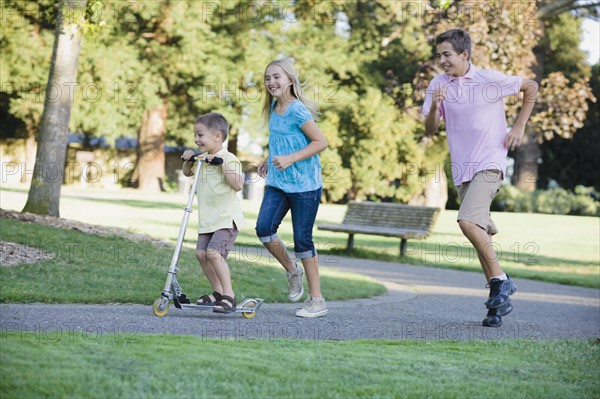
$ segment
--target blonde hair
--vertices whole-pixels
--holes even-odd
[[[298,73],[294,68],[292,60],[288,58],[282,58],[270,62],[265,69],[265,73],[270,66],[275,65],[280,66],[290,80],[292,84],[290,92],[291,95],[303,103],[317,122],[320,118],[321,113],[316,103],[305,96],[302,85],[300,82]],[[262,114],[266,125],[268,126],[270,120],[271,106],[274,98],[268,90],[266,90],[266,94],[263,105]]]

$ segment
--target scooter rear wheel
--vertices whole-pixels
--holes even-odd
[[[162,297],[155,300],[152,307],[153,309],[154,314],[159,317],[165,316],[168,313],[169,309],[169,300],[166,298],[162,298]]]

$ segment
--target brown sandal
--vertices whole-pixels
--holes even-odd
[[[215,304],[213,308],[213,312],[218,313],[225,313],[225,314],[233,312],[236,310],[236,299],[226,295],[223,295],[221,299],[217,302]]]
[[[204,295],[199,298],[195,304],[200,305],[213,306],[223,298],[222,294],[219,293],[213,290],[212,294],[208,295]],[[211,299],[211,296],[214,297],[214,300]]]

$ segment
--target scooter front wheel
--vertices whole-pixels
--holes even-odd
[[[168,313],[169,309],[169,299],[167,298],[162,297],[155,300],[152,307],[153,309],[154,314],[159,317],[165,316]]]
[[[248,307],[254,309],[256,309],[257,303],[256,301],[252,300],[245,300],[241,305],[242,308]],[[250,319],[256,316],[256,310],[250,311],[243,310],[242,313],[243,317],[247,319]]]

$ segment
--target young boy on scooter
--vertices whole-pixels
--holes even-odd
[[[200,305],[213,306],[213,311],[219,313],[230,313],[236,310],[236,300],[231,281],[231,275],[226,259],[234,243],[238,233],[244,226],[244,218],[238,193],[243,188],[244,178],[240,160],[223,146],[229,131],[229,123],[221,114],[212,112],[198,117],[194,123],[194,134],[195,142],[201,152],[197,159],[205,159],[206,163],[200,168],[201,174],[197,184],[198,216],[198,237],[196,249],[196,256],[213,290],[211,294],[202,295],[196,303]],[[192,176],[196,152],[187,149],[182,155],[184,176]],[[213,160],[220,157],[224,162],[218,165]]]

